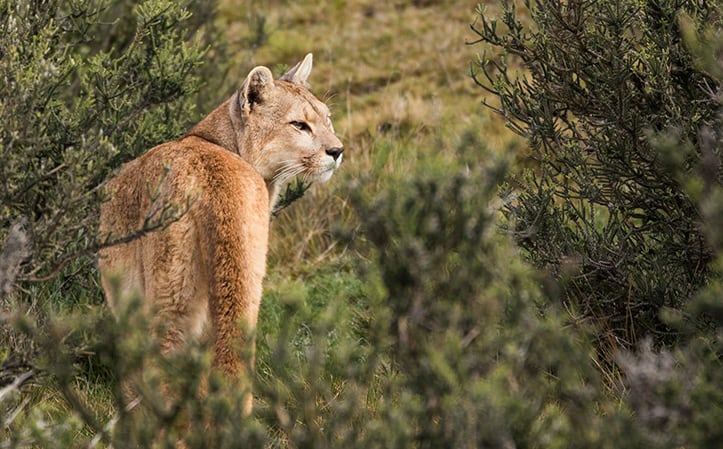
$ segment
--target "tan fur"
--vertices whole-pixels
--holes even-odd
[[[262,291],[271,209],[280,191],[291,177],[301,175],[310,180],[326,181],[341,162],[342,145],[332,128],[327,107],[304,87],[311,67],[311,54],[277,81],[266,67],[254,68],[238,91],[201,121],[182,139],[162,144],[124,166],[106,187],[110,198],[101,208],[100,231],[102,236],[122,237],[141,229],[150,210],[163,204],[192,205],[187,213],[164,229],[149,233],[138,239],[102,250],[99,259],[102,283],[110,308],[116,312],[124,299],[136,294],[143,298],[145,309],[165,331],[160,337],[163,352],[181,351],[190,340],[212,338],[215,366],[233,378],[243,378],[246,370],[253,368],[253,359],[245,365],[239,356],[242,344],[254,344],[247,336],[255,330]],[[120,280],[120,289],[113,289],[113,279]],[[250,395],[245,407],[250,410]],[[158,198],[152,198],[156,186]]]

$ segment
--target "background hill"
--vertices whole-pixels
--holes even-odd
[[[425,159],[456,161],[459,144],[471,136],[498,152],[517,151],[524,144],[505,128],[503,121],[482,106],[485,92],[475,86],[468,72],[483,48],[467,44],[478,38],[468,27],[475,21],[476,2],[381,2],[365,1],[319,2],[242,2],[220,2],[218,28],[228,39],[228,52],[231,62],[225,82],[228,94],[253,65],[267,65],[279,72],[308,52],[314,52],[313,91],[331,104],[335,126],[348,148],[344,170],[331,184],[313,188],[308,198],[291,208],[275,222],[271,258],[279,261],[281,269],[307,265],[309,261],[336,253],[327,251],[333,242],[325,237],[335,223],[344,222],[350,213],[347,198],[339,197],[338,190],[351,181],[358,179],[369,192],[378,192],[393,174],[407,172]],[[495,2],[490,2],[492,10],[501,10]]]

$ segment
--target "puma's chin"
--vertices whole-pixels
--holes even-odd
[[[323,183],[327,182],[332,176],[335,170],[335,167],[334,167],[326,169],[318,174],[317,175],[315,180],[318,182]]]
[[[341,158],[341,154],[338,158],[329,162],[316,174],[315,179],[316,182],[322,182],[320,183],[327,182],[331,178],[336,169],[338,169],[341,164],[342,156]]]

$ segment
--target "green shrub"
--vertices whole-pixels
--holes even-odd
[[[156,144],[179,136],[199,117],[195,109],[199,81],[196,74],[205,54],[202,39],[193,39],[193,33],[203,34],[202,24],[191,21],[191,11],[181,3],[160,0],[131,2],[114,0],[51,1],[0,1],[0,89],[4,93],[0,116],[0,241],[4,242],[12,224],[20,224],[28,240],[25,259],[17,274],[21,281],[51,276],[79,255],[92,255],[99,242],[95,236],[97,209],[101,196],[100,186],[112,170]],[[2,273],[0,280],[9,285],[12,279]]]
[[[241,393],[212,375],[206,396],[198,394],[202,372],[209,364],[209,354],[203,346],[163,359],[143,319],[130,308],[115,321],[107,314],[66,316],[39,332],[27,321],[23,328],[37,339],[45,358],[42,367],[68,404],[66,412],[44,417],[41,407],[12,417],[13,407],[0,408],[11,447],[73,447],[97,441],[117,447],[174,447],[179,438],[190,448],[290,447],[307,448],[567,447],[628,448],[712,447],[719,437],[720,381],[719,341],[705,335],[672,352],[649,349],[619,355],[628,386],[624,394],[616,395],[607,387],[595,363],[595,353],[588,330],[567,323],[562,312],[540,288],[541,276],[523,262],[510,238],[500,231],[496,212],[489,207],[505,172],[503,166],[491,161],[487,169],[456,169],[450,167],[398,177],[395,188],[371,199],[352,194],[354,206],[363,225],[362,234],[350,234],[368,257],[266,293],[262,317],[275,328],[259,336],[259,364],[255,387],[255,413],[244,418]],[[77,343],[82,340],[112,372],[114,379],[123,379],[140,366],[157,366],[145,372],[142,410],[125,414],[118,384],[111,381],[112,411],[102,415],[78,383]],[[175,400],[166,405],[158,396],[160,376],[170,378]],[[12,390],[0,405],[19,404],[22,397]]]
[[[0,110],[0,318],[0,385],[5,388],[0,411],[5,425],[0,441],[8,438],[24,448],[31,440],[47,446],[73,440],[73,432],[81,425],[77,419],[58,419],[58,423],[48,424],[48,416],[65,407],[78,408],[68,395],[66,406],[42,398],[56,383],[64,389],[69,381],[99,383],[97,390],[103,390],[108,370],[88,349],[88,336],[81,332],[66,341],[67,334],[54,330],[74,327],[62,317],[82,309],[101,300],[94,267],[95,250],[105,242],[95,234],[103,181],[121,164],[158,143],[178,137],[200,117],[195,105],[209,101],[198,96],[206,87],[198,80],[208,43],[218,35],[208,17],[214,10],[213,2],[98,0],[0,1],[0,89],[4,96]],[[60,339],[67,345],[68,363],[47,363],[58,355]],[[217,87],[222,80],[212,78],[218,69],[204,74],[205,81]],[[47,388],[30,388],[18,397],[18,387],[37,383]],[[56,430],[72,432],[68,438],[55,441]],[[217,41],[214,55],[221,58],[225,47]],[[23,421],[22,431],[7,433]],[[16,316],[21,318],[17,326],[12,325]]]
[[[709,280],[713,252],[700,229],[701,213],[697,196],[690,191],[691,183],[701,184],[702,172],[721,166],[720,136],[715,124],[720,110],[719,79],[695,63],[697,58],[683,42],[680,25],[686,16],[696,18],[688,32],[694,34],[706,24],[720,36],[721,1],[637,0],[587,2],[587,0],[525,2],[532,26],[523,26],[514,3],[503,1],[504,12],[500,21],[488,17],[482,9],[480,19],[473,27],[481,40],[504,53],[494,60],[483,56],[474,75],[479,85],[496,96],[500,103],[490,106],[506,118],[511,129],[528,138],[530,153],[529,171],[512,179],[506,210],[518,243],[524,248],[529,259],[561,282],[562,299],[576,318],[589,321],[598,328],[598,341],[609,355],[612,348],[631,347],[643,336],[652,337],[656,343],[674,343],[678,332],[660,317],[663,310],[682,310],[694,293]],[[706,150],[706,133],[712,131],[717,138],[714,148]],[[715,168],[707,183],[721,184],[720,168]]]
[[[474,79],[500,101],[491,107],[504,116],[513,130],[528,138],[531,152],[526,172],[513,178],[507,191],[505,213],[527,258],[550,274],[547,291],[560,297],[573,322],[585,322],[596,331],[597,347],[606,359],[602,371],[610,387],[622,387],[620,396],[635,418],[618,420],[643,447],[714,447],[721,438],[719,426],[723,401],[720,391],[723,318],[721,311],[721,223],[723,94],[721,88],[723,66],[719,57],[723,43],[720,2],[665,1],[527,2],[532,28],[523,27],[513,3],[503,2],[505,12],[500,23],[484,14],[474,28],[482,41],[504,51],[496,61],[482,57]],[[614,361],[621,370],[619,379],[606,364]]]

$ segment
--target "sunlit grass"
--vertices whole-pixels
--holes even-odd
[[[346,147],[342,168],[328,183],[313,186],[304,197],[282,212],[272,223],[268,272],[259,323],[257,371],[261,382],[275,382],[270,349],[279,335],[280,320],[293,319],[299,332],[288,337],[303,365],[310,329],[328,313],[339,313],[338,304],[349,307],[335,328],[340,332],[360,332],[360,323],[348,316],[363,316],[364,308],[357,303],[361,286],[353,270],[365,258],[363,238],[350,197],[359,191],[372,198],[413,173],[455,172],[493,152],[517,152],[525,144],[504,126],[502,119],[483,106],[484,93],[469,76],[469,68],[483,49],[465,44],[476,37],[468,26],[474,21],[477,2],[403,1],[385,3],[363,0],[329,2],[229,1],[222,2],[221,19],[228,21],[227,37],[232,44],[231,52],[242,59],[229,80],[241,80],[253,65],[267,65],[278,73],[308,52],[314,52],[314,69],[311,76],[312,90],[331,106],[335,126]],[[371,410],[382,397],[369,390],[366,404]],[[255,41],[265,43],[253,52],[243,46]],[[292,318],[285,314],[291,300],[297,309]]]
[[[335,126],[346,147],[342,169],[330,183],[312,187],[305,197],[287,209],[274,221],[270,247],[270,261],[274,270],[294,272],[339,256],[347,250],[331,236],[335,226],[354,226],[354,215],[344,195],[350,183],[372,195],[393,185],[398,176],[411,172],[424,160],[455,161],[461,139],[470,132],[479,135],[486,146],[501,151],[519,148],[522,141],[504,128],[503,121],[482,105],[485,92],[477,87],[469,75],[469,67],[483,49],[468,45],[476,37],[469,27],[474,21],[477,2],[416,1],[378,2],[363,0],[319,2],[261,2],[250,0],[222,1],[220,22],[225,24],[227,37],[231,43],[230,54],[239,55],[239,65],[232,70],[231,81],[242,79],[249,67],[260,64],[274,67],[293,64],[307,52],[314,52],[314,69],[310,79],[314,92],[331,105]],[[250,51],[248,44],[262,41],[260,48]],[[497,9],[496,2],[489,2],[491,9]]]

